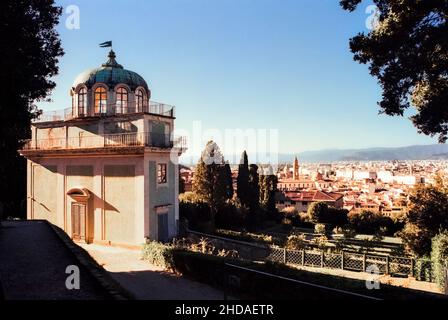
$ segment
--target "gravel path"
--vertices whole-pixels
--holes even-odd
[[[99,264],[103,266],[116,281],[124,288],[133,294],[136,299],[147,300],[221,300],[225,297],[223,292],[209,286],[165,271],[161,268],[152,265],[147,262],[140,259],[141,251],[135,250],[91,244],[81,244],[80,246],[88,252]]]
[[[0,228],[0,280],[6,299],[21,300],[86,300],[109,299],[110,297],[91,275],[84,269],[80,267],[80,290],[68,290],[65,285],[66,280],[69,275],[65,273],[67,266],[78,264],[76,259],[55,234],[53,230],[43,221],[5,221]]]

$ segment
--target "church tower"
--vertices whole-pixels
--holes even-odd
[[[298,159],[296,156],[294,161],[293,168],[293,180],[299,180],[299,164]]]

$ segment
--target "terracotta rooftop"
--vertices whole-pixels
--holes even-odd
[[[336,201],[343,197],[343,195],[338,193],[331,192],[327,192],[316,190],[312,191],[306,191],[290,192],[280,193],[278,196],[278,200],[302,201],[310,202],[325,201]]]

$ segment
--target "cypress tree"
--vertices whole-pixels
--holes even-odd
[[[223,167],[223,178],[225,185],[225,196],[228,200],[232,199],[234,194],[233,183],[232,174],[230,166],[228,162],[226,162],[226,163]]]
[[[260,200],[259,198],[260,205],[264,207],[266,200],[267,196],[266,191],[267,191],[266,184],[266,176],[263,167],[260,167],[259,170],[259,177],[260,195]]]
[[[254,212],[259,208],[260,190],[259,180],[258,167],[256,164],[251,164],[249,168],[249,184],[248,182],[249,188],[249,209]]]
[[[276,201],[275,199],[277,191],[277,185],[278,181],[277,176],[273,173],[271,165],[266,168],[260,170],[260,203],[262,207],[266,210],[271,218],[276,218],[277,209],[276,208]]]
[[[246,151],[245,150],[242,154],[242,155],[238,170],[237,185],[237,196],[240,201],[240,203],[244,206],[248,207],[249,205],[250,200],[249,195],[249,172],[248,159]]]
[[[277,187],[278,179],[276,175],[272,174],[265,176],[265,196],[264,205],[267,211],[271,213],[275,213],[277,211],[276,206],[276,201],[275,199],[277,191]]]

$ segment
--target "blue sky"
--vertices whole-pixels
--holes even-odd
[[[52,95],[52,102],[38,104],[45,110],[61,109],[70,106],[69,90],[76,75],[86,69],[98,66],[106,60],[107,50],[97,47],[100,42],[111,40],[119,62],[126,68],[137,72],[146,79],[152,92],[152,100],[176,105],[176,127],[190,129],[194,120],[202,121],[203,128],[242,128],[279,129],[280,152],[287,153],[330,148],[354,148],[436,143],[435,139],[419,135],[407,118],[393,118],[378,114],[377,102],[381,93],[376,81],[368,73],[367,67],[354,62],[348,47],[349,38],[359,32],[366,32],[365,20],[370,16],[365,11],[368,3],[363,3],[357,11],[351,14],[342,10],[336,0],[116,0],[76,1],[57,1],[61,6],[76,5],[80,8],[80,29],[69,30],[65,26],[67,14],[62,15],[59,29],[65,53],[60,62],[60,74],[55,79],[57,86]]]

